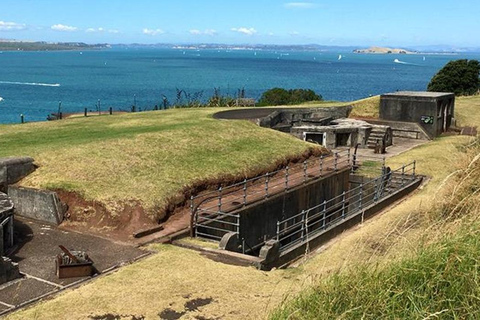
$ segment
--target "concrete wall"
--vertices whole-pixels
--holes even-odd
[[[4,257],[0,257],[0,285],[9,281],[11,281],[21,276],[19,270],[18,264],[13,262],[8,258]]]
[[[406,138],[428,140],[434,138],[427,132],[424,129],[419,123],[411,122],[394,121],[371,119],[366,119],[366,121],[372,124],[388,126],[392,128],[392,133],[393,137],[402,137]]]
[[[253,247],[276,235],[277,221],[283,220],[299,213],[303,210],[307,209],[339,195],[348,190],[350,169],[346,168],[324,178],[312,181],[302,186],[299,186],[285,193],[273,196],[261,202],[250,205],[235,212],[240,214],[240,239],[243,238],[248,246]]]
[[[450,114],[447,118],[446,129],[451,125],[451,120],[453,116],[454,108],[454,94],[447,93],[443,94],[439,93],[404,93],[397,93],[382,95],[380,103],[380,119],[393,121],[414,122],[420,124],[430,137],[435,137],[443,132],[445,117],[445,113],[442,108],[447,108]],[[432,117],[432,123],[425,123],[425,117]]]
[[[4,255],[6,249],[13,246],[13,211],[14,209],[13,204],[6,194],[0,192],[0,256]]]
[[[306,248],[308,245],[309,250],[313,250],[333,238],[340,234],[344,231],[362,222],[363,220],[373,216],[385,208],[391,205],[396,201],[404,197],[417,188],[422,183],[422,177],[418,176],[416,180],[411,182],[401,189],[389,195],[381,201],[364,208],[364,210],[359,212],[355,215],[349,216],[344,220],[342,220],[333,225],[328,229],[315,235],[309,236],[309,241],[294,246],[280,253],[280,255],[277,259],[269,261],[265,261],[261,263],[261,269],[265,270],[269,270],[274,267],[280,267],[285,265],[305,254]]]
[[[0,158],[0,191],[5,192],[7,191],[7,186],[15,183],[19,181],[26,176],[34,171],[36,167],[33,163],[35,159],[28,157],[17,157],[13,158]]]
[[[8,194],[12,201],[15,207],[15,214],[25,217],[44,222],[56,225],[62,222],[66,208],[60,201],[58,196],[55,192],[22,187],[8,186]]]

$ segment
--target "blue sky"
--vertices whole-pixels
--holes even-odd
[[[476,34],[480,29],[480,0],[398,1],[376,0],[324,0],[301,2],[262,0],[225,1],[217,0],[179,0],[173,1],[135,0],[0,0],[0,38],[26,40],[102,42],[117,43],[181,43],[280,44],[369,45],[409,46],[443,44],[455,46],[480,46],[480,37]]]

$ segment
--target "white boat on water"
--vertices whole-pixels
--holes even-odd
[[[341,54],[338,56],[338,60],[341,60],[343,58]]]

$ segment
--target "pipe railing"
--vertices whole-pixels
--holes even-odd
[[[360,185],[308,209],[288,218],[277,222],[277,232],[274,238],[280,242],[282,250],[299,242],[303,241],[314,232],[320,232],[327,229],[331,225],[352,215],[356,214],[366,207],[377,202],[387,195],[386,188],[388,187],[390,193],[404,187],[406,183],[415,180],[416,176],[415,173],[416,165],[415,161],[395,170],[386,172],[381,176]],[[385,189],[380,193],[380,189]]]
[[[235,183],[225,187],[220,186],[217,190],[211,191],[195,196],[191,196],[190,203],[191,213],[194,214],[194,209],[198,203],[205,202],[204,200],[208,199],[208,206],[203,208],[211,211],[214,207],[220,212],[224,211],[227,196],[229,203],[237,203],[232,207],[236,208],[240,205],[246,206],[250,201],[260,200],[278,192],[287,191],[291,188],[314,179],[349,166],[351,162],[350,157],[350,149],[336,152],[331,156],[321,156],[315,159],[303,161],[302,166],[289,167],[271,172]],[[214,198],[216,200],[215,204],[212,203]]]

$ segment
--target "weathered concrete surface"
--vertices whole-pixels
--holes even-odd
[[[413,122],[393,121],[384,120],[376,119],[366,119],[364,120],[372,124],[383,125],[388,126],[392,128],[393,137],[406,138],[411,139],[430,140],[431,138],[428,132],[426,132],[424,128],[418,123]]]
[[[0,256],[4,255],[7,249],[13,246],[13,211],[14,209],[13,204],[9,197],[5,193],[0,192]]]
[[[361,211],[354,215],[349,216],[345,219],[339,221],[331,226],[326,230],[315,234],[309,235],[308,241],[294,246],[282,252],[277,260],[273,261],[266,261],[262,262],[261,267],[264,270],[269,270],[274,267],[279,267],[287,264],[304,254],[307,246],[311,250],[319,246],[340,234],[344,231],[360,223],[364,220],[373,216],[415,190],[422,182],[422,177],[418,176],[416,180],[406,184],[404,188],[394,192],[385,198],[378,202],[366,207]]]
[[[239,210],[240,218],[240,239],[244,239],[247,246],[252,248],[275,236],[277,231],[277,221],[283,220],[299,213],[303,210],[307,209],[326,200],[337,196],[348,190],[350,168],[346,168],[321,179],[314,180],[306,184],[292,189],[287,192],[273,196],[259,203],[253,204]]]
[[[410,122],[419,123],[432,139],[448,129],[452,125],[454,114],[454,107],[455,95],[452,93],[428,92],[411,92],[405,91],[385,94],[381,96],[379,116],[384,120]]]
[[[15,157],[11,158],[0,158],[0,191],[7,192],[7,185],[13,184],[19,181],[34,171],[37,168],[34,164],[34,159],[30,157]]]
[[[8,258],[4,257],[0,257],[0,284],[2,284],[11,281],[20,277],[19,269],[18,264],[13,262]]]
[[[32,219],[56,225],[60,224],[63,220],[66,209],[65,205],[62,204],[58,196],[55,192],[51,191],[12,186],[8,186],[8,194],[12,201],[15,207],[15,214]]]

